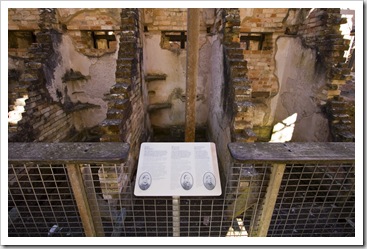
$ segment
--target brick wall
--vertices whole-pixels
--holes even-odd
[[[25,111],[22,118],[18,123],[15,129],[10,130],[9,138],[9,142],[17,141],[18,142],[57,142],[66,138],[72,129],[72,116],[65,112],[62,108],[59,103],[53,101],[48,92],[46,85],[50,83],[49,78],[52,74],[60,55],[57,54],[54,47],[60,42],[61,34],[53,28],[58,26],[54,9],[38,9],[39,13],[39,24],[40,30],[36,33],[37,41],[29,49],[29,57],[25,61],[25,67],[24,72],[19,79],[19,87],[10,89],[13,91],[19,91],[22,95],[27,94],[28,98],[25,102]]]
[[[240,33],[262,33],[266,34],[265,39],[262,50],[244,50],[244,56],[248,64],[248,76],[252,83],[252,97],[266,97],[274,96],[278,91],[278,85],[277,80],[273,73],[274,71],[274,64],[275,42],[279,35],[284,34],[285,29],[283,25],[283,21],[287,14],[288,9],[282,8],[257,8],[253,9],[240,9],[241,21]]]
[[[91,31],[120,31],[120,25],[119,14],[121,10],[117,8],[109,9],[100,8],[96,9],[74,9],[57,9],[60,20],[63,24],[66,33],[71,37],[75,47],[82,54],[89,56],[101,56],[107,53],[115,53],[117,46],[117,42],[110,42],[110,48],[102,49],[98,49],[94,48],[93,36]]]
[[[185,8],[181,9],[177,8],[164,9],[159,8],[155,9],[144,9],[144,22],[149,31],[168,30],[187,30],[187,9]]]
[[[224,48],[224,74],[225,80],[224,95],[222,96],[225,100],[224,105],[225,112],[232,117],[232,125],[231,130],[232,142],[252,142],[256,141],[256,134],[252,131],[254,113],[253,104],[251,100],[252,83],[247,76],[248,73],[247,62],[244,57],[244,49],[240,47],[240,44],[238,39],[240,28],[240,14],[238,9],[224,9],[224,36],[223,40]]]
[[[38,22],[40,21],[39,9],[35,8],[20,9],[16,8],[9,8],[8,11],[8,29],[11,30],[38,30],[39,28]]]
[[[104,133],[101,138],[101,142],[115,141],[114,142],[120,141],[125,142],[130,144],[129,158],[124,171],[121,172],[121,176],[116,176],[116,180],[121,179],[126,179],[126,173],[130,178],[136,168],[141,142],[148,141],[150,136],[146,107],[147,105],[145,101],[147,97],[141,70],[142,66],[141,29],[139,21],[140,13],[138,9],[122,9],[121,14],[121,36],[117,62],[116,75],[116,84],[111,87],[109,96],[107,117],[100,125]]]
[[[317,50],[317,66],[318,70],[325,70],[327,83],[322,92],[324,97],[319,104],[325,109],[328,116],[330,129],[332,136],[332,140],[340,142],[347,141],[354,141],[354,135],[353,118],[348,113],[348,106],[345,101],[340,95],[341,91],[340,88],[351,78],[350,74],[351,70],[345,62],[344,53],[349,47],[349,40],[345,40],[340,30],[340,25],[348,21],[341,16],[339,7],[332,9],[315,9],[309,13],[308,18],[303,21],[297,28],[298,30],[297,34],[302,36],[305,45]]]

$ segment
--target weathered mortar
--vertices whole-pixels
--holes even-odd
[[[108,106],[107,117],[100,125],[103,132],[100,142],[118,141],[125,142],[130,144],[129,156],[125,167],[121,165],[124,169],[115,174],[113,166],[111,168],[112,178],[107,180],[108,184],[103,188],[104,198],[109,199],[117,197],[122,190],[126,181],[131,181],[136,167],[141,143],[150,139],[150,125],[147,116],[146,93],[142,69],[142,56],[140,32],[139,18],[140,14],[138,9],[122,9],[121,14],[121,37],[118,55],[115,78],[116,82],[111,88],[108,96]],[[105,181],[102,174],[100,176],[102,181]]]
[[[18,127],[16,132],[9,136],[9,141],[20,141],[24,142],[43,141],[59,141],[65,138],[71,128],[71,117],[65,114],[58,102],[53,102],[48,92],[46,87],[50,82],[53,77],[54,70],[60,58],[55,49],[61,40],[59,30],[56,30],[57,26],[57,21],[55,15],[55,10],[51,9],[39,9],[39,23],[40,31],[36,32],[37,42],[30,47],[29,51],[30,57],[25,60],[25,70],[21,77],[20,84],[26,87],[28,98],[26,101],[25,110],[23,117],[18,123]]]
[[[243,48],[240,48],[239,39],[238,40],[240,29],[240,14],[238,9],[226,9],[223,21],[224,25],[223,29],[224,33],[223,41],[224,47],[224,88],[222,98],[224,100],[223,107],[225,112],[231,121],[232,125],[231,130],[232,142],[252,142],[256,141],[256,136],[252,129],[253,125],[252,121],[254,116],[253,107],[251,100],[252,82],[248,79],[247,74],[248,70],[246,61],[243,54]],[[245,95],[241,90],[246,89]]]

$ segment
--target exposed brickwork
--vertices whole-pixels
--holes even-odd
[[[114,53],[116,50],[117,42],[110,42],[110,48],[102,49],[94,48],[93,36],[90,31],[104,31],[102,30],[111,31],[119,31],[121,27],[120,26],[120,21],[118,17],[121,9],[111,9],[99,8],[97,9],[57,9],[58,13],[61,17],[61,21],[66,29],[67,34],[71,37],[76,49],[83,54],[89,56],[101,56],[107,53]]]
[[[101,142],[118,141],[129,143],[130,145],[129,159],[120,175],[116,176],[116,181],[120,181],[126,178],[126,173],[130,178],[135,168],[136,168],[141,142],[148,141],[149,137],[149,133],[147,123],[146,103],[144,103],[144,93],[142,84],[144,83],[141,71],[142,55],[140,33],[141,28],[139,25],[139,9],[122,9],[121,14],[121,37],[118,55],[116,73],[116,84],[112,86],[109,96],[107,118],[100,124],[104,134],[101,138]],[[122,185],[118,182],[116,182],[117,185]]]
[[[187,8],[182,9],[176,8],[165,9],[158,8],[154,9],[144,9],[144,21],[149,31],[173,30],[187,30]]]
[[[18,123],[15,131],[14,127],[9,135],[9,141],[33,142],[37,141],[41,142],[55,142],[60,141],[66,138],[72,129],[72,116],[64,111],[62,107],[59,103],[53,101],[48,92],[46,85],[49,84],[49,81],[59,57],[54,48],[61,39],[61,34],[53,28],[58,26],[54,9],[39,9],[39,23],[40,31],[36,33],[37,43],[32,44],[29,50],[30,57],[25,60],[25,70],[19,80],[19,86],[13,90],[17,90],[20,95],[28,94],[25,107],[25,111],[22,115],[22,119]]]
[[[252,142],[256,141],[256,134],[252,131],[253,125],[252,121],[254,114],[253,104],[251,101],[251,94],[252,90],[251,83],[247,76],[248,71],[247,66],[247,62],[244,58],[243,48],[240,48],[239,38],[240,24],[240,17],[238,9],[224,9],[224,42],[223,40],[224,47],[225,83],[225,89],[223,98],[227,100],[224,107],[227,113],[232,113],[233,117],[231,131],[232,141],[237,142]]]
[[[326,111],[328,115],[331,134],[333,138],[333,141],[338,142],[355,142],[354,129],[354,105],[351,105],[346,102],[343,97],[337,96],[329,100],[326,106]]]
[[[11,30],[39,30],[39,19],[40,21],[39,9],[35,8],[20,9],[16,8],[9,8],[8,11],[8,29]]]
[[[341,92],[340,87],[346,83],[350,78],[350,70],[345,62],[344,51],[349,49],[349,40],[344,40],[340,30],[340,24],[345,23],[346,19],[341,17],[340,9],[337,8],[333,9],[315,9],[309,13],[308,17],[298,28],[298,35],[302,35],[305,45],[317,50],[318,61],[317,66],[319,71],[321,69],[325,70],[328,83],[323,90],[324,98],[320,105],[323,106],[327,105],[330,129],[333,137],[333,141],[350,141],[354,140],[354,128],[350,125],[352,117],[349,116],[346,111],[340,111],[340,107],[346,104],[339,103],[344,101],[339,97]]]
[[[287,14],[287,9],[283,8],[255,8],[253,9],[241,9],[245,12],[249,11],[252,13],[243,13],[247,16],[241,20],[241,32],[279,32],[284,28],[282,23]]]

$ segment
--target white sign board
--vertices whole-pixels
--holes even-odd
[[[215,143],[187,142],[183,143],[157,143],[153,142],[151,143],[142,143],[140,151],[137,173],[134,194],[137,196],[217,196],[221,195],[221,187]]]

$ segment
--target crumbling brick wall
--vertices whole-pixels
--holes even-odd
[[[58,9],[58,12],[60,20],[63,24],[65,31],[72,39],[74,45],[77,51],[88,56],[102,56],[107,53],[114,53],[117,48],[117,41],[113,41],[109,42],[109,47],[102,49],[95,48],[92,31],[112,31],[112,32],[120,30],[120,21],[119,16],[121,9],[117,8],[109,9],[105,8],[91,9],[84,9],[66,8],[64,9]]]
[[[43,142],[55,142],[60,141],[66,138],[72,129],[72,125],[71,116],[67,114],[59,103],[53,101],[48,92],[46,85],[50,83],[56,63],[60,56],[55,52],[55,48],[60,40],[60,30],[57,29],[58,25],[54,9],[37,9],[39,18],[37,18],[36,12],[33,8],[31,13],[24,14],[35,20],[39,21],[35,32],[37,43],[32,44],[28,51],[28,57],[24,61],[25,69],[19,79],[19,87],[11,88],[12,91],[22,91],[22,95],[26,94],[28,98],[25,102],[25,111],[22,115],[22,119],[17,124],[16,129],[12,130],[9,135],[9,142],[32,142],[36,141]],[[20,9],[16,11],[16,16],[23,11],[29,12],[28,9]],[[37,24],[30,22],[30,28],[35,29]],[[14,27],[14,23],[10,27]]]
[[[240,23],[239,9],[224,9],[223,16],[224,14],[224,36],[223,40],[224,48],[225,81],[225,85],[222,98],[223,98],[225,112],[232,117],[232,121],[231,134],[233,142],[252,142],[256,141],[256,134],[252,131],[254,113],[253,104],[251,100],[252,84],[251,80],[247,76],[248,73],[247,62],[244,57],[244,49],[240,47],[239,39]]]
[[[283,34],[285,29],[282,23],[287,13],[287,9],[283,8],[255,8],[253,9],[240,9],[240,18],[241,22],[240,29],[240,44],[243,49],[244,57],[247,62],[248,71],[247,75],[252,84],[251,100],[253,104],[254,113],[253,124],[253,130],[257,137],[257,141],[269,141],[272,128],[272,120],[270,116],[265,114],[269,112],[270,104],[270,99],[279,93],[279,84],[275,74],[275,62],[274,58],[276,51],[274,43],[278,37]],[[259,47],[259,41],[251,40],[244,41],[242,38],[247,36],[262,37],[263,41]]]
[[[246,49],[244,51],[244,56],[248,64],[248,76],[252,83],[252,97],[262,97],[267,98],[275,95],[278,91],[278,83],[276,78],[273,73],[275,64],[273,59],[275,51],[273,45],[278,36],[284,33],[284,27],[282,23],[287,13],[287,9],[283,8],[257,8],[253,9],[240,9],[241,21],[241,25],[240,34],[245,34],[249,33],[254,34],[265,34],[265,40],[261,49],[254,48]]]
[[[116,142],[120,141],[130,144],[129,158],[126,169],[130,172],[122,172],[122,174],[127,174],[131,177],[133,172],[136,167],[141,143],[149,140],[150,130],[146,110],[147,106],[145,102],[147,95],[144,84],[144,79],[142,76],[142,54],[140,33],[141,29],[139,22],[140,11],[137,9],[122,9],[121,14],[121,37],[118,55],[116,73],[116,83],[110,90],[108,105],[107,117],[101,124],[103,134],[101,138],[101,142]]]
[[[317,70],[321,70],[325,72],[327,83],[322,92],[324,97],[318,102],[324,110],[329,119],[329,125],[333,141],[354,141],[354,133],[353,118],[348,113],[348,108],[344,100],[340,95],[341,91],[340,88],[351,78],[350,73],[350,69],[344,59],[344,51],[349,49],[349,41],[344,39],[340,29],[340,25],[346,22],[346,18],[342,18],[339,8],[329,8],[327,9],[316,9],[308,10],[307,17],[305,13],[298,13],[300,22],[289,26],[288,31],[301,36],[305,46],[315,49],[317,52]]]

